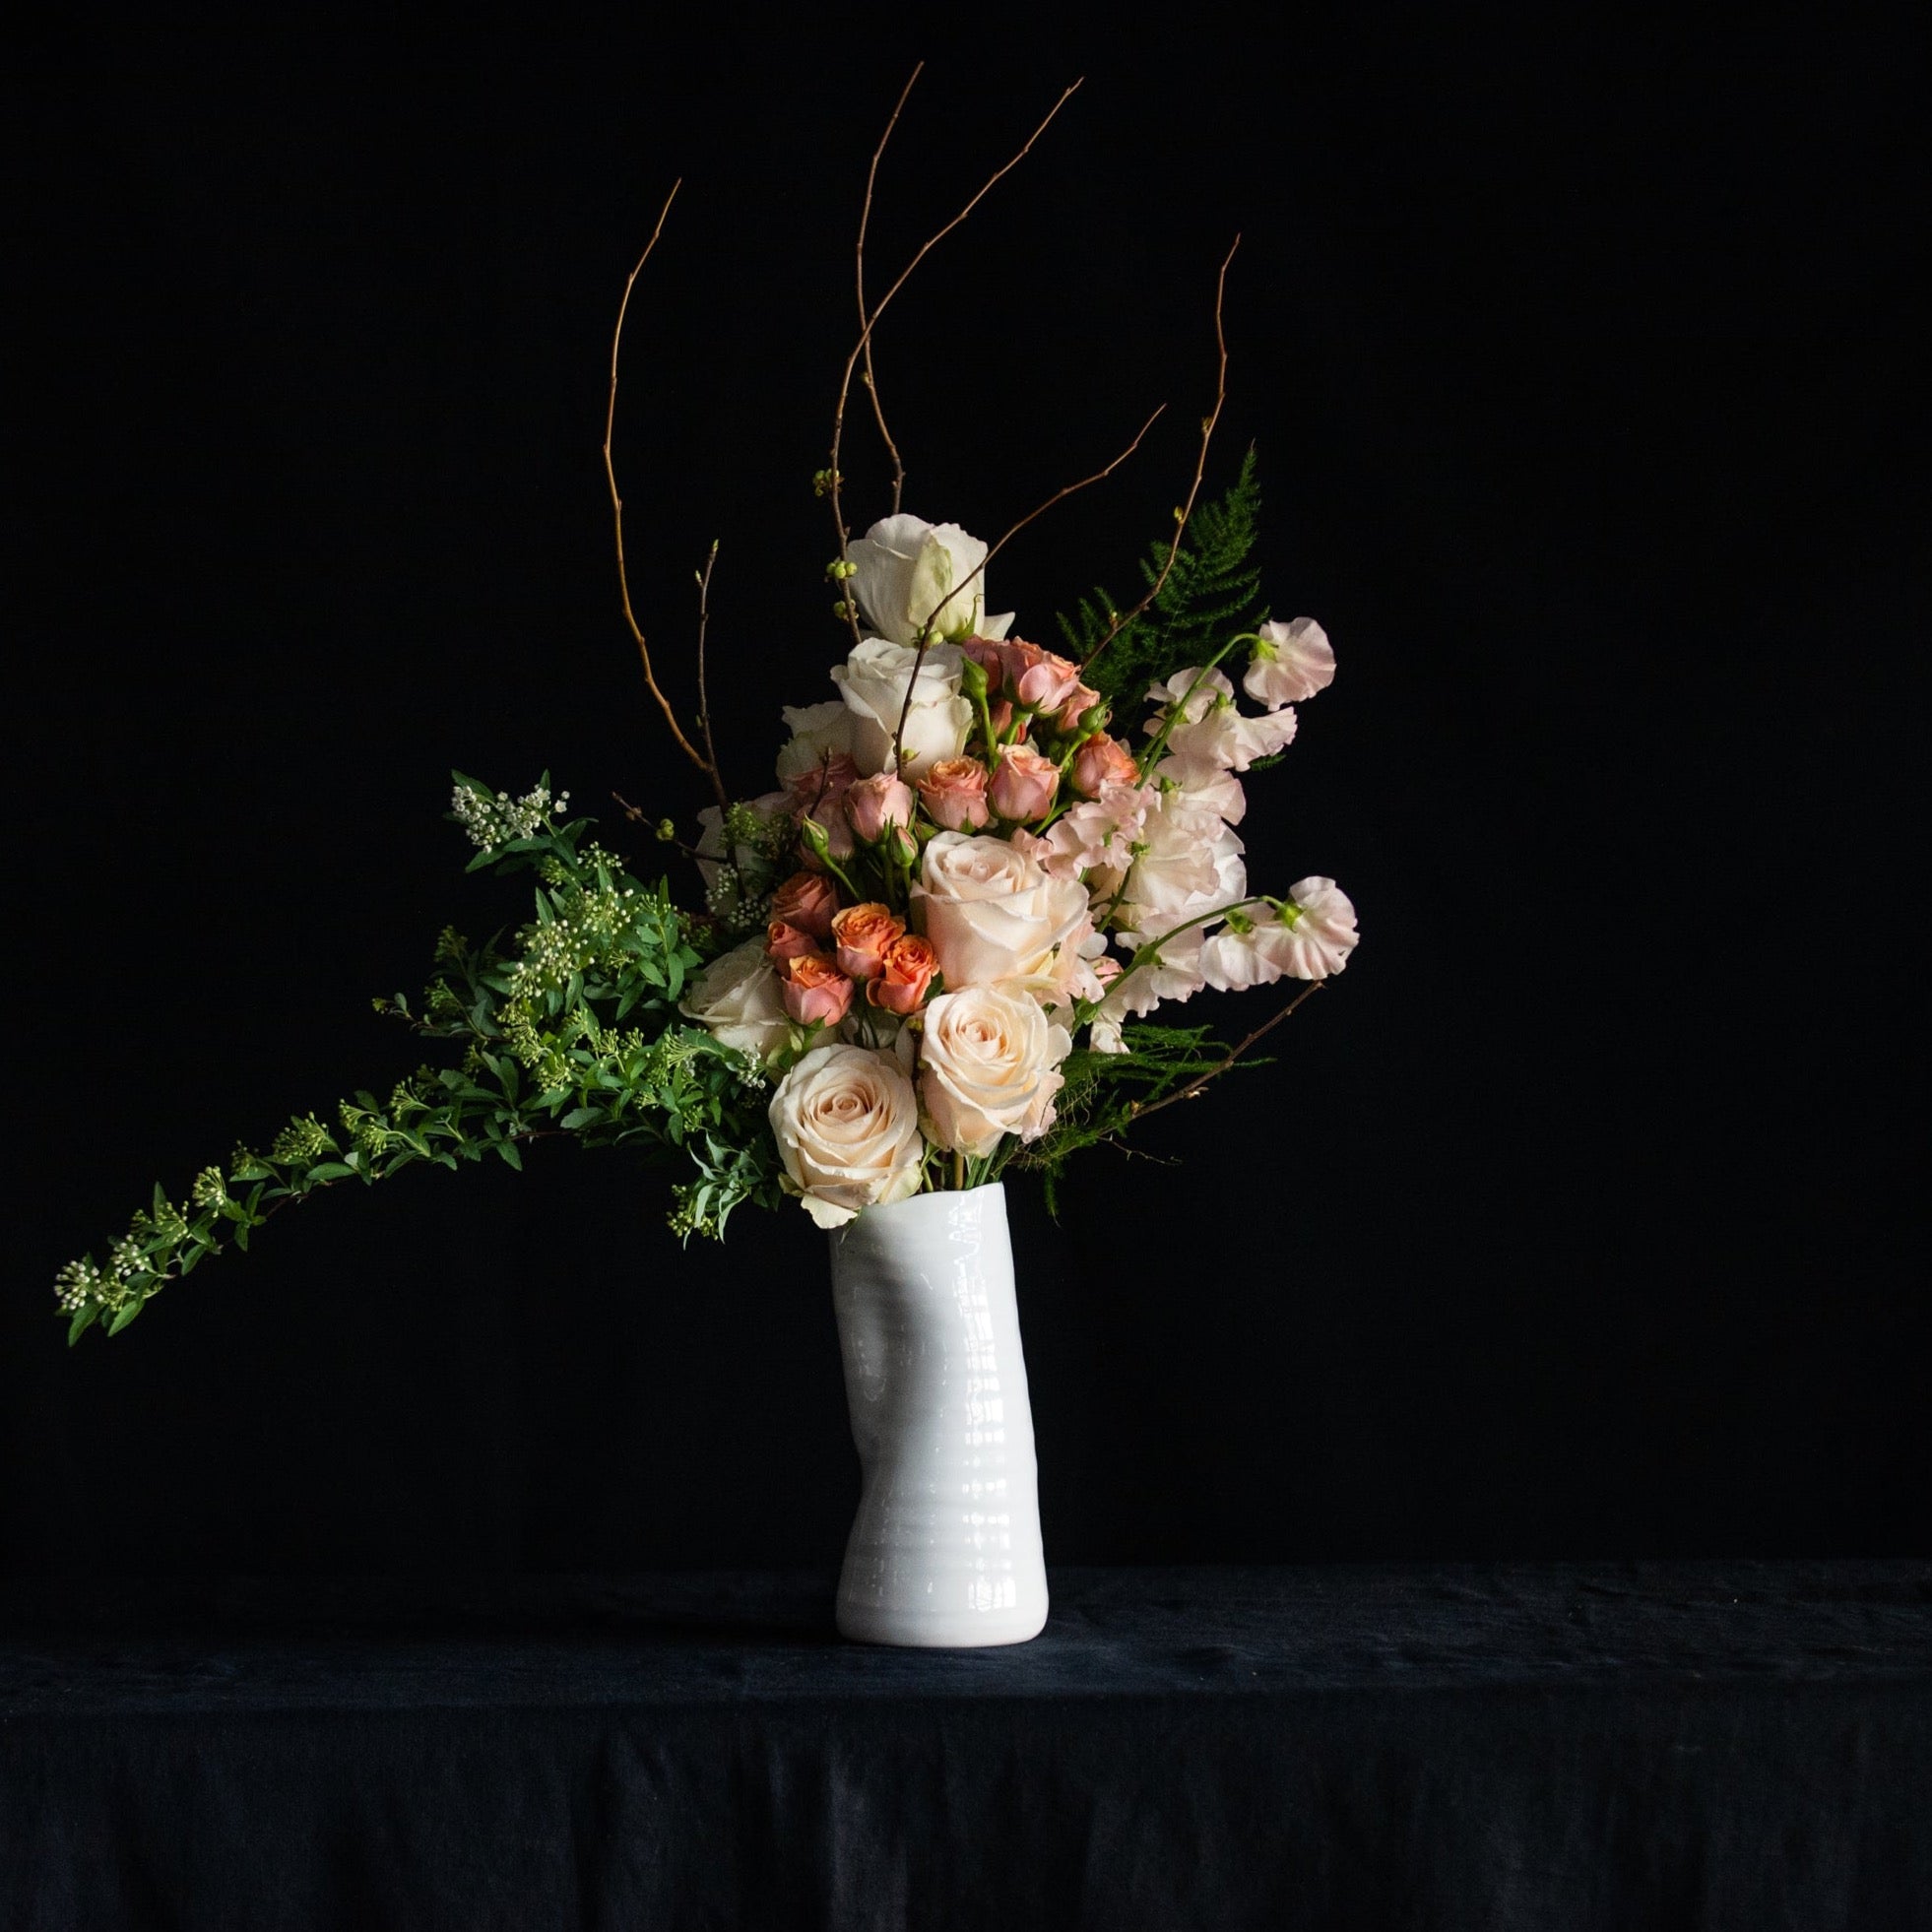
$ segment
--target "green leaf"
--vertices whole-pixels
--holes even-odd
[[[106,1333],[110,1336],[119,1332],[132,1322],[138,1316],[145,1303],[140,1300],[133,1300],[123,1304],[114,1314],[106,1328]]]
[[[523,1162],[521,1152],[513,1140],[505,1139],[496,1143],[502,1157],[514,1170],[523,1171]]]
[[[345,1162],[324,1162],[309,1169],[307,1177],[310,1184],[336,1181],[353,1175],[355,1170]]]
[[[68,1336],[68,1346],[73,1346],[87,1330],[98,1320],[101,1311],[97,1304],[89,1303],[73,1313],[70,1322]]]
[[[583,1106],[572,1110],[562,1118],[560,1125],[565,1130],[574,1131],[588,1125],[602,1117],[602,1110],[593,1107]]]

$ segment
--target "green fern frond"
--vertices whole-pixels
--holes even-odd
[[[1250,561],[1256,536],[1259,507],[1256,450],[1250,446],[1234,482],[1219,499],[1197,507],[1169,568],[1172,546],[1158,541],[1138,565],[1144,587],[1161,586],[1146,610],[1124,625],[1087,675],[1087,681],[1113,702],[1133,701],[1148,687],[1184,668],[1205,662],[1231,635],[1253,628],[1261,614],[1258,569]],[[1081,597],[1072,615],[1061,614],[1057,620],[1069,655],[1083,661],[1111,630],[1126,607],[1098,585],[1090,597]]]

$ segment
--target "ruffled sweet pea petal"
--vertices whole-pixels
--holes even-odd
[[[1271,621],[1259,625],[1259,637],[1242,686],[1249,696],[1274,710],[1288,703],[1306,701],[1332,682],[1335,670],[1335,656],[1323,627],[1313,618],[1299,617],[1287,623]]]

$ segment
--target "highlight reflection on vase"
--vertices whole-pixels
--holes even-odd
[[[1017,1643],[1040,1634],[1049,1608],[1037,1502],[1037,1469],[1003,1190],[998,1184],[966,1191],[929,1193],[869,1211],[831,1235],[833,1289],[853,1432],[862,1469],[862,1498],[848,1542],[837,1601],[837,1628],[850,1639],[906,1645],[958,1646]]]

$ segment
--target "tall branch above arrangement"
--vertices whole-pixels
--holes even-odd
[[[859,332],[837,382],[828,464],[811,481],[833,514],[840,653],[821,691],[773,691],[785,730],[768,790],[737,797],[725,782],[704,685],[714,547],[699,569],[695,714],[679,717],[632,602],[613,437],[624,317],[679,190],[673,185],[617,304],[603,441],[622,615],[657,716],[714,793],[688,844],[675,820],[624,807],[696,868],[695,894],[638,874],[544,778],[519,797],[457,774],[450,815],[475,846],[470,870],[534,875],[534,917],[507,938],[479,945],[446,927],[424,994],[374,1002],[424,1041],[424,1063],[383,1096],[363,1089],[204,1168],[179,1198],[159,1188],[119,1240],[61,1268],[56,1291],[72,1334],[124,1328],[157,1293],[297,1199],[350,1181],[368,1185],[415,1165],[495,1161],[516,1169],[532,1142],[558,1135],[644,1154],[672,1168],[671,1220],[680,1235],[721,1236],[738,1205],[798,1203],[823,1228],[920,1193],[982,1188],[1009,1172],[1036,1172],[1052,1191],[1073,1153],[1120,1139],[1142,1118],[1203,1091],[1347,962],[1358,936],[1353,905],[1332,879],[1313,871],[1280,888],[1251,888],[1241,836],[1247,775],[1278,762],[1297,735],[1298,709],[1331,682],[1335,657],[1319,622],[1271,617],[1255,558],[1259,493],[1252,449],[1212,492],[1213,438],[1228,395],[1230,245],[1212,290],[1213,385],[1186,496],[1139,563],[1134,596],[1069,583],[1051,649],[989,608],[989,565],[1073,491],[1100,483],[1137,454],[1160,410],[1141,397],[1122,415],[1140,429],[988,542],[903,507],[910,470],[887,419],[873,355],[881,322],[910,278],[1023,161],[1081,87],[1064,88],[1012,156],[870,296],[867,242],[890,138],[914,97],[917,69],[894,105],[867,171],[852,268]],[[883,514],[854,535],[841,462],[854,387],[863,387],[891,474]],[[1204,990],[1247,991],[1286,980],[1295,996],[1230,1045],[1170,1012]]]

